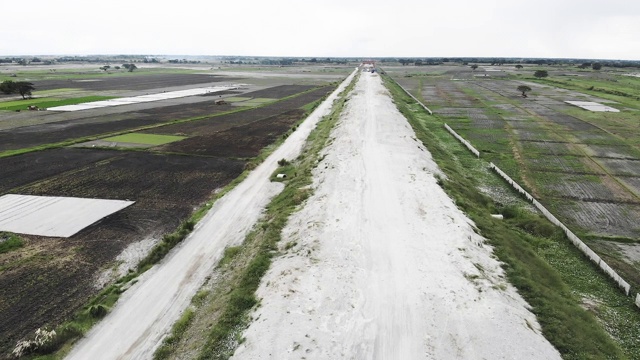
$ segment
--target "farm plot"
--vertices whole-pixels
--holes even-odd
[[[628,203],[636,203],[640,204],[640,201],[620,185],[608,176],[602,175],[586,175],[563,173],[535,172],[531,175],[544,197],[558,198],[562,198],[595,202]]]
[[[602,158],[597,158],[597,161],[602,164],[609,169],[611,173],[615,175],[630,176],[640,176],[640,159],[624,159]]]
[[[574,131],[569,134],[577,140],[577,142],[586,144],[591,145],[617,145],[621,143],[620,139],[602,131]]]
[[[83,79],[45,80],[34,81],[34,86],[39,90],[52,90],[71,87],[94,91],[133,90],[146,90],[160,88],[183,86],[198,84],[240,80],[236,77],[230,77],[218,75],[200,74],[148,74],[128,73],[115,76],[104,73],[104,76],[91,78],[92,81],[83,81]]]
[[[114,151],[73,149],[68,148],[64,149],[53,149],[42,151],[27,153],[0,159],[0,195],[12,191],[18,191],[18,188],[26,186],[31,183],[55,176],[62,173],[80,168],[90,164],[116,156],[120,152]]]
[[[10,161],[20,166],[12,176],[18,176],[38,155],[49,154],[60,163],[52,168],[37,168],[49,175],[42,175],[37,171],[7,187],[12,189],[19,188],[22,194],[53,196],[96,197],[107,199],[128,199],[137,203],[83,230],[62,242],[57,238],[25,236],[25,247],[19,251],[0,255],[0,288],[9,289],[0,294],[0,352],[4,354],[12,349],[16,342],[44,324],[55,324],[67,318],[97,292],[94,276],[100,271],[112,268],[114,259],[127,247],[138,242],[151,245],[165,233],[171,231],[219,188],[227,184],[244,170],[245,162],[236,158],[254,155],[264,146],[287,130],[291,124],[301,119],[303,112],[300,107],[321,98],[332,88],[324,87],[304,94],[248,111],[242,111],[217,117],[165,126],[173,129],[164,135],[173,135],[171,131],[186,132],[190,129],[209,129],[198,135],[215,133],[222,130],[217,121],[221,119],[225,129],[258,121],[254,127],[250,126],[225,133],[233,135],[226,138],[218,137],[217,144],[229,158],[194,156],[140,152],[128,152],[70,148],[45,151],[0,159],[0,163]],[[246,135],[246,131],[256,136],[247,149],[237,146]],[[157,110],[158,114],[143,114],[152,121],[158,121],[166,115]],[[63,167],[65,158],[76,160],[76,166]],[[160,127],[144,133],[159,134]],[[180,107],[175,106],[173,114],[180,114]],[[81,162],[83,156],[96,160]],[[50,162],[47,157],[38,161]]]
[[[552,132],[544,129],[538,128],[529,127],[525,128],[512,129],[512,132],[514,139],[521,142],[532,141],[539,142],[547,140],[554,141],[563,141],[564,137],[557,132]]]
[[[568,173],[604,175],[604,172],[593,169],[587,166],[585,163],[588,159],[581,156],[566,156],[542,155],[535,157],[528,157],[524,160],[528,168],[536,171],[557,172]]]
[[[165,151],[175,153],[181,153],[212,156],[249,158],[258,155],[262,148],[272,143],[290,129],[292,125],[301,120],[304,114],[303,110],[297,109],[255,121],[245,125],[240,125],[206,135],[192,137],[185,140],[158,147],[156,151]]]
[[[129,133],[125,134],[86,142],[73,145],[71,147],[106,147],[129,148],[148,148],[173,142],[182,140],[186,137],[179,136],[138,133]]]
[[[266,98],[279,99],[297,94],[312,89],[317,86],[309,85],[279,85],[260,90],[249,92],[242,95],[243,97],[260,98]]]
[[[18,340],[45,324],[57,323],[71,314],[91,296],[95,294],[94,277],[97,271],[106,267],[131,243],[146,239],[157,239],[164,233],[173,229],[198,206],[208,199],[214,190],[227,184],[243,171],[244,162],[226,159],[152,154],[140,152],[128,152],[102,162],[87,166],[77,171],[62,174],[23,188],[23,194],[54,196],[95,197],[110,199],[129,199],[137,203],[81,231],[73,237],[60,241],[56,238],[26,237],[25,251],[0,255],[0,289],[0,344],[1,354],[11,350]]]
[[[580,155],[580,153],[572,148],[574,143],[565,142],[549,141],[543,140],[545,141],[523,141],[520,143],[522,148],[525,153],[539,154],[552,155],[556,156],[561,155]]]
[[[636,241],[639,236],[640,212],[640,152],[635,147],[637,120],[632,112],[608,113],[593,113],[565,104],[566,100],[596,100],[590,96],[549,86],[526,83],[534,89],[528,98],[522,98],[515,88],[525,82],[505,80],[452,81],[444,78],[428,78],[446,101],[439,103],[442,107],[432,109],[437,117],[445,121],[480,150],[484,158],[495,163],[513,177],[522,181],[563,221],[575,231],[603,237],[605,243],[613,237],[628,237],[627,241]],[[455,97],[445,96],[455,88],[476,100],[473,107],[454,107]],[[484,119],[483,114],[493,121],[495,115],[505,121],[507,131],[500,133],[493,123],[487,123]],[[617,259],[610,264],[623,272],[640,258],[627,258],[627,266]],[[627,279],[640,279],[637,273]]]
[[[559,215],[570,225],[572,224],[588,232],[593,236],[613,237],[617,236],[621,237],[636,238],[640,235],[640,225],[638,221],[640,217],[640,205],[634,204],[607,202],[596,202],[578,201],[565,199],[561,202],[555,203],[555,207],[558,211]]]
[[[217,113],[233,110],[231,105],[215,105],[214,98],[210,100],[189,104],[161,106],[132,113],[110,115],[79,117],[69,120],[63,120],[54,122],[4,130],[0,131],[0,151],[26,148],[50,143],[61,142],[67,140],[131,129],[143,126],[153,125],[178,119],[207,115],[213,115]],[[309,98],[305,97],[303,101]]]
[[[165,126],[151,130],[142,132],[148,133],[196,136],[202,136],[207,135],[236,126],[244,125],[289,111],[298,109],[323,97],[332,88],[328,87],[322,87],[312,91],[287,99],[257,108],[213,117],[200,120]]]
[[[73,120],[37,125],[0,131],[0,151],[20,149],[85,137],[125,130],[143,126],[151,125],[163,122],[164,120],[154,117],[144,115],[115,121],[93,122],[94,118],[88,119],[89,122]]]
[[[631,160],[640,158],[640,151],[628,145],[624,144],[620,144],[618,145],[594,145],[584,146],[585,151],[586,151],[591,155],[595,157],[602,158],[609,158],[626,159]]]

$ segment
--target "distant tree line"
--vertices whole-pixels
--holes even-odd
[[[192,61],[185,59],[172,59],[168,60],[169,63],[180,64],[195,64],[200,63],[200,61],[190,60]]]

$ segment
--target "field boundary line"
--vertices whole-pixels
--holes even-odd
[[[433,115],[433,112],[425,105],[412,94],[396,81],[394,80],[399,87],[415,101],[422,107],[431,115]]]
[[[469,142],[452,129],[449,125],[445,123],[444,125],[445,129],[464,145],[478,158],[480,158],[480,152]]]

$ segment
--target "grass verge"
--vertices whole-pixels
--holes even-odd
[[[636,330],[640,315],[630,299],[622,294],[612,282],[574,248],[559,229],[552,226],[540,216],[529,211],[521,210],[525,205],[523,201],[516,210],[496,202],[478,190],[485,185],[477,179],[482,179],[485,165],[481,165],[483,160],[475,160],[475,166],[469,160],[472,156],[467,152],[442,128],[441,121],[435,116],[429,116],[388,77],[384,77],[385,83],[390,91],[399,110],[405,115],[418,137],[429,150],[447,178],[441,182],[444,189],[456,203],[474,222],[478,230],[494,246],[494,253],[500,260],[509,280],[531,306],[541,325],[543,334],[560,352],[565,359],[615,359],[638,358],[640,347]],[[488,214],[504,213],[506,220],[495,220]]]

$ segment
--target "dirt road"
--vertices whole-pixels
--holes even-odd
[[[97,359],[150,359],[164,336],[180,315],[221,257],[225,247],[239,244],[256,221],[271,198],[282,190],[282,184],[269,182],[269,177],[277,167],[277,160],[284,158],[291,159],[298,156],[308,135],[322,116],[329,112],[333,101],[353,77],[353,73],[312,113],[284,143],[243,181],[230,192],[216,202],[205,218],[198,224],[192,234],[160,264],[143,274],[135,285],[124,293],[112,312],[80,341],[67,358],[76,360]]]
[[[560,359],[560,354],[540,335],[540,326],[524,301],[506,281],[497,261],[491,257],[491,250],[473,230],[471,223],[437,184],[435,176],[439,171],[428,152],[414,138],[414,134],[405,118],[399,113],[377,75],[363,73],[337,127],[332,134],[335,139],[325,150],[326,155],[314,174],[315,193],[298,213],[293,215],[284,231],[282,245],[296,244],[277,260],[262,281],[258,294],[262,303],[253,315],[254,321],[244,334],[246,340],[236,352],[234,359]]]

